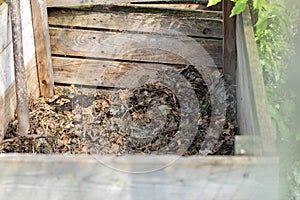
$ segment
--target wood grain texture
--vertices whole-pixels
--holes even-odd
[[[276,150],[275,136],[273,130],[270,116],[268,110],[268,106],[264,83],[262,70],[257,50],[249,9],[247,8],[243,15],[238,17],[237,30],[237,45],[238,49],[237,54],[238,59],[237,82],[238,117],[240,130],[241,134],[250,135],[259,135],[261,138],[263,146],[262,154],[274,154]]]
[[[54,79],[56,83],[74,84],[96,86],[112,87],[123,88],[130,88],[137,81],[138,77],[143,77],[145,76],[154,78],[158,76],[161,71],[175,69],[173,66],[171,66],[160,64],[138,63],[111,61],[99,60],[83,59],[69,58],[55,57],[54,55],[53,59]],[[134,74],[134,76],[130,75]]]
[[[160,0],[70,0],[66,1],[56,0],[47,0],[47,6],[50,7],[68,7],[81,6],[90,5],[109,4],[127,3],[130,2],[140,3],[155,2],[163,2]],[[185,0],[186,3],[194,3],[207,4],[208,1],[206,0]],[[164,2],[182,2],[182,0],[164,0]]]
[[[0,7],[0,23],[1,27],[0,38],[0,95],[2,95],[5,91],[9,84],[6,83],[6,74],[7,58],[8,34],[8,5],[5,3],[3,3]]]
[[[35,0],[31,0],[32,19],[34,32],[35,44],[36,55],[38,70],[39,81],[40,87],[40,94],[43,96],[49,97],[53,96],[54,92],[53,70],[52,67],[51,54],[49,34],[46,5],[44,1]]]
[[[20,8],[20,1],[16,0],[11,2],[10,7],[11,15],[13,46],[14,71],[15,73],[15,86],[17,105],[16,110],[18,122],[18,126],[17,133],[20,136],[27,136],[30,126],[29,119],[29,110],[28,95],[26,82],[26,78],[24,62],[23,47],[23,43],[22,20]]]
[[[183,35],[199,37],[218,38],[222,38],[222,20],[191,17],[172,16],[164,14],[135,13],[114,12],[105,13],[70,10],[54,10],[49,12],[49,25],[57,25],[71,27],[105,29],[121,31],[128,31],[139,32],[154,33],[176,35]]]
[[[167,4],[151,3],[144,4],[142,3],[121,3],[118,5],[124,5],[129,6],[140,7],[155,8],[168,9],[181,10],[185,11],[188,10],[201,11],[201,12],[205,10],[214,11],[222,11],[222,7],[221,3],[218,3],[217,5],[209,7],[207,7],[207,3],[205,2],[202,4],[199,3],[195,4],[193,2],[189,3],[181,3],[183,2],[178,3],[174,3],[172,4],[171,2]],[[218,13],[222,13],[220,12],[215,12]]]
[[[117,33],[115,32],[104,32],[85,30],[62,29],[58,28],[51,28],[50,30],[52,54],[58,55],[79,56],[84,57],[117,59],[164,63],[177,64],[191,64],[186,61],[189,57],[198,57],[201,61],[200,65],[213,66],[220,63],[222,41],[218,40],[197,39],[196,40],[182,36],[175,37],[171,36],[164,36],[152,34]]]
[[[8,18],[8,5],[6,3],[2,3],[4,4],[0,5],[0,23],[1,27],[0,38],[0,54],[3,52],[7,45],[7,38]]]
[[[87,199],[91,200],[106,199],[154,199],[173,199],[177,200],[188,199],[202,199],[245,200],[251,199],[262,200],[268,199],[277,200],[278,180],[278,162],[274,159],[264,160],[264,159],[245,157],[196,157],[180,158],[176,156],[123,156],[119,157],[109,156],[99,156],[95,159],[90,156],[69,156],[41,155],[37,156],[23,155],[2,155],[0,161],[0,169],[1,173],[0,186],[0,195],[5,197],[10,200],[29,199],[61,200],[64,199]],[[134,174],[143,171],[149,172],[145,173]]]
[[[228,80],[233,80],[235,79],[236,67],[236,17],[230,17],[231,11],[234,5],[233,1],[228,0],[224,0],[222,1],[223,5],[223,21],[224,19],[223,26],[223,70],[225,78],[230,79]]]
[[[6,90],[6,91],[0,98],[0,114],[1,112],[0,119],[0,142],[3,138],[8,126],[8,124],[13,118],[15,114],[16,104],[16,100],[15,83],[12,83]],[[39,88],[37,76],[37,71],[35,59],[34,58],[26,68],[26,75],[27,85],[28,95],[32,98],[37,98],[39,95]]]
[[[206,6],[198,4],[186,4],[182,3],[172,4],[171,3],[167,4],[148,3],[146,4],[138,3],[140,4],[130,3],[121,3],[118,5],[127,6],[143,7],[152,8],[160,8],[167,9],[184,10],[202,10],[206,8]]]

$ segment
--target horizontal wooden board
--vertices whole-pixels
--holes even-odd
[[[156,77],[157,73],[163,70],[174,69],[174,67],[166,65],[160,64],[138,63],[127,62],[109,61],[102,60],[82,59],[71,58],[53,57],[53,61],[54,77],[56,83],[74,84],[85,85],[98,86],[124,88],[130,88],[139,77]]]
[[[177,200],[188,199],[211,199],[234,200],[246,200],[250,199],[263,200],[267,199],[278,200],[278,164],[277,160],[246,157],[194,157],[182,158],[175,156],[123,156],[119,157],[109,156],[93,156],[41,155],[2,155],[0,159],[0,195],[10,200],[29,199],[61,200],[66,199],[87,199],[91,200],[106,199],[141,199],[173,199]]]
[[[160,0],[70,0],[66,1],[56,0],[47,0],[47,3],[48,7],[64,7],[79,6],[90,5],[109,4],[114,4],[132,2],[140,3],[155,2],[163,2]],[[208,1],[206,0],[185,0],[186,3],[194,3],[207,4]],[[182,0],[164,0],[164,2],[182,2]]]
[[[2,52],[7,46],[7,36],[8,20],[8,5],[5,3],[4,3],[0,5],[0,18],[1,30],[2,30],[0,34],[0,55]]]
[[[219,4],[215,5],[216,6],[207,7],[207,3],[205,4],[185,3],[179,2],[181,3],[170,3],[166,4],[150,3],[121,3],[117,5],[128,6],[130,6],[147,8],[151,8],[170,9],[186,11],[197,11],[202,12],[205,10],[216,11],[215,14],[217,14],[218,13],[221,17],[222,15],[222,11],[221,13],[222,8],[220,8]]]
[[[220,61],[222,53],[222,41],[218,40],[199,39],[195,40],[184,36],[180,37],[166,36],[151,34],[120,33],[114,32],[105,32],[86,30],[63,29],[57,28],[51,28],[50,31],[52,51],[52,54],[69,56],[97,58],[103,58],[127,60],[165,63],[176,64],[195,64],[201,66],[216,66],[216,64],[223,63]]]
[[[172,9],[179,10],[202,10],[206,8],[206,6],[198,4],[188,4],[180,3],[174,4],[170,3],[166,4],[148,3],[121,3],[118,5],[129,6],[141,7],[154,8]]]
[[[183,35],[199,37],[218,38],[222,38],[222,20],[218,19],[213,19],[194,17],[188,17],[172,16],[165,14],[136,13],[113,12],[105,13],[71,10],[49,10],[49,24],[62,26],[88,28],[105,29],[123,31],[154,33],[176,35]],[[206,17],[209,15],[204,12],[202,17]]]

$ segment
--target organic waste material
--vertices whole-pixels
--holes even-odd
[[[212,113],[211,98],[208,88],[201,75],[193,67],[189,66],[179,70],[180,74],[185,77],[196,95],[199,106],[196,110],[197,114],[191,119],[186,119],[182,110],[184,105],[172,90],[157,81],[148,81],[136,88],[130,89],[103,89],[71,85],[56,85],[55,90],[55,96],[51,98],[40,98],[36,100],[31,100],[30,107],[30,137],[21,137],[17,135],[18,120],[14,119],[10,124],[4,140],[0,144],[1,153],[17,152],[22,153],[34,153],[89,154],[112,154],[117,155],[143,153],[150,154],[179,154],[185,156],[203,154],[205,138],[209,131]],[[236,119],[235,85],[225,83],[227,104],[226,117],[219,119],[224,124],[218,138],[214,138],[215,142],[209,146],[208,154],[215,155],[233,155],[234,137],[239,132]],[[196,125],[191,127],[189,120],[197,120]],[[178,91],[187,89],[178,85]],[[190,130],[195,130],[195,134],[189,136]]]

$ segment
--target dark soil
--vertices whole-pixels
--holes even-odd
[[[16,119],[10,123],[5,139],[0,144],[0,152],[5,153],[15,152],[24,153],[51,153],[74,154],[90,153],[97,154],[113,154],[117,155],[138,153],[157,154],[167,154],[194,155],[203,154],[204,142],[209,130],[212,112],[211,99],[208,88],[200,74],[191,66],[180,70],[181,74],[189,81],[198,99],[199,107],[194,119],[197,119],[197,126],[191,127],[197,131],[192,137],[185,135],[187,131],[180,130],[183,117],[181,110],[182,106],[179,101],[177,96],[169,89],[158,82],[148,82],[137,88],[131,89],[108,90],[87,88],[76,86],[56,86],[55,91],[56,95],[52,98],[40,98],[30,102],[30,121],[31,127],[29,137],[18,137],[17,132],[18,123]],[[232,155],[234,150],[234,137],[238,132],[236,116],[235,86],[226,82],[227,107],[226,118],[219,119],[224,123],[223,128],[218,138],[214,138],[215,142],[210,148],[209,155]]]

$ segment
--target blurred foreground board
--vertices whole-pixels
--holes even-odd
[[[278,188],[278,160],[274,158],[237,157],[192,157],[164,156],[123,156],[119,157],[111,156],[99,156],[95,157],[85,155],[75,156],[41,155],[36,156],[11,154],[0,156],[0,195],[10,200],[19,199],[47,199],[51,200],[70,199],[100,199],[104,198],[115,199],[138,199],[142,196],[146,199],[200,199],[221,199],[226,200],[257,199],[269,199],[276,200]]]

